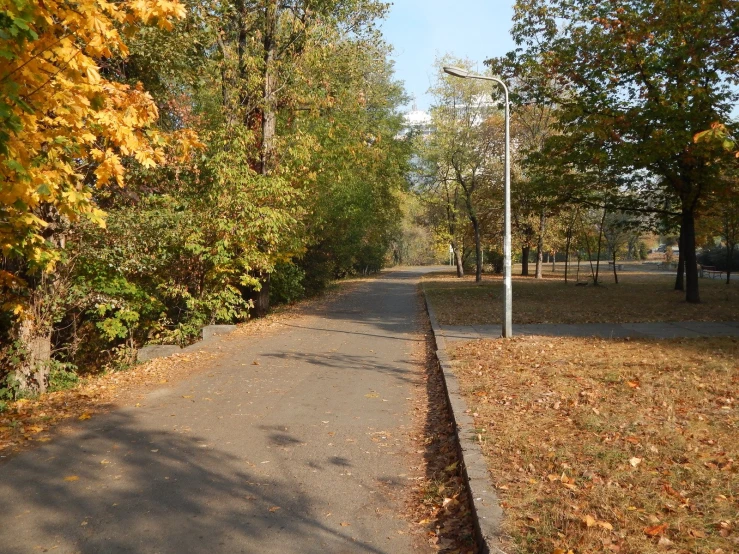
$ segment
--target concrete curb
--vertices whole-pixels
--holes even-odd
[[[201,328],[201,340],[189,346],[183,348],[176,345],[149,345],[141,347],[137,352],[136,363],[142,363],[153,359],[167,357],[175,354],[188,352],[189,351],[199,349],[203,346],[203,343],[208,342],[220,336],[229,334],[237,329],[237,325],[209,325]]]
[[[440,327],[433,308],[428,299],[425,287],[422,283],[422,290],[436,345],[436,356],[442,371],[448,404],[452,412],[459,451],[472,503],[476,540],[481,553],[506,554],[501,548],[501,525],[503,513],[480,446],[475,440],[477,435],[473,419],[469,413],[466,402],[460,392],[459,383],[452,370],[452,363],[446,351],[446,342]]]

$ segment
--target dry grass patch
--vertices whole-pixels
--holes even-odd
[[[691,339],[660,341],[641,341],[530,337],[503,341],[478,341],[461,345],[453,353],[463,390],[475,418],[478,434],[505,511],[505,527],[519,553],[613,552],[635,554],[663,552],[726,554],[739,551],[739,408],[737,402],[739,343],[736,339]]]
[[[545,273],[545,279],[514,277],[513,323],[568,323],[682,321],[739,321],[739,283],[727,285],[718,280],[700,279],[701,304],[688,304],[684,299],[684,293],[673,290],[675,277],[655,273],[631,271],[620,275],[620,284],[615,285],[612,274],[607,274],[601,286],[575,286],[573,282],[565,284],[561,273]],[[426,277],[424,281],[429,299],[434,305],[441,325],[461,325],[496,324],[501,323],[503,286],[501,277],[485,275],[482,284],[474,283],[474,275],[460,279],[450,274],[435,274]]]

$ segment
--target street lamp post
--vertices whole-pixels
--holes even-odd
[[[499,78],[479,75],[458,67],[447,66],[443,67],[445,73],[456,77],[492,81],[502,86],[505,97],[505,151],[504,222],[504,307],[502,333],[503,338],[509,338],[513,336],[512,327],[512,280],[511,247],[510,170],[510,145],[509,116],[509,92],[505,83]]]

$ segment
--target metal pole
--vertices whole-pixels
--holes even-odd
[[[505,339],[513,336],[512,327],[512,277],[511,254],[511,209],[510,186],[510,148],[509,109],[509,98],[507,86],[501,81],[497,81],[502,85],[505,95],[505,183],[504,192],[505,198],[504,215],[504,313],[502,335]]]
[[[511,211],[510,188],[510,127],[509,92],[507,86],[502,80],[496,77],[477,75],[459,67],[446,66],[442,69],[448,74],[458,77],[494,81],[503,87],[505,98],[505,184],[504,193],[505,197],[504,208],[504,307],[502,331],[502,337],[507,338],[513,337],[512,326],[512,278],[511,255]]]

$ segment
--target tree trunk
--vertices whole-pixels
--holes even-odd
[[[730,283],[731,270],[733,262],[733,252],[735,245],[731,244],[727,241],[727,265],[726,272],[727,276],[726,283],[728,286]]]
[[[685,249],[683,243],[684,242],[683,235],[683,228],[681,224],[679,239],[678,240],[679,255],[677,272],[674,290],[685,291],[684,283],[685,261],[684,251]]]
[[[557,252],[555,250],[551,255],[552,271],[553,273],[556,272],[556,256]]]
[[[276,87],[275,58],[278,6],[277,0],[269,0],[265,9],[265,25],[263,38],[264,54],[262,126],[262,132],[260,154],[260,171],[261,175],[267,175],[271,167],[276,129],[276,115],[274,104],[273,94]]]
[[[616,264],[616,251],[614,248],[612,254],[613,269],[615,284],[619,283]]]
[[[265,176],[269,175],[274,155],[274,147],[276,131],[276,116],[273,95],[276,88],[275,59],[277,31],[278,5],[278,0],[268,0],[265,9],[265,22],[262,40],[264,51],[264,65],[263,72],[261,137],[259,171],[261,175]],[[267,314],[269,306],[270,275],[267,274],[259,279],[263,288],[258,291],[255,306],[257,316],[262,317]]]
[[[607,212],[607,211],[604,207],[603,215],[601,221],[598,243],[596,266],[595,273],[594,284],[597,285],[599,284],[599,273],[600,257],[602,249],[602,241],[604,229],[604,224]]]
[[[686,279],[686,301],[690,303],[700,303],[698,274],[695,243],[695,222],[693,209],[687,209],[683,206],[682,221],[682,229],[681,233],[685,252],[684,258]]]
[[[481,244],[480,229],[479,222],[476,216],[473,216],[470,218],[473,225],[475,242],[476,268],[476,282],[481,282],[482,278],[482,253]]]
[[[454,241],[452,244],[453,253],[456,267],[457,277],[460,278],[464,277],[464,271],[462,255],[459,248]]]
[[[529,264],[530,246],[525,244],[522,248],[522,267],[521,276],[529,276],[529,267],[528,269]]]
[[[540,215],[540,221],[538,238],[537,245],[537,252],[536,269],[535,278],[539,279],[543,278],[542,265],[543,267],[543,258],[544,238],[546,222],[546,217],[543,210]]]
[[[566,235],[565,265],[565,285],[568,281],[568,274],[571,242],[574,229],[574,225],[579,211],[576,210],[567,228]]]
[[[19,322],[17,329],[17,338],[21,351],[20,361],[13,373],[19,391],[35,394],[45,392],[48,385],[49,366],[51,350],[51,330],[40,330],[32,317]]]
[[[590,242],[590,238],[587,233],[587,231],[584,226],[584,224],[581,219],[581,226],[584,234],[589,261],[591,272],[591,276],[595,284],[597,284],[597,277],[593,266],[592,257],[592,250]],[[579,280],[579,272],[580,260],[578,256],[578,282]]]
[[[254,301],[254,312],[257,317],[263,317],[267,315],[270,303],[269,300],[271,276],[270,274],[265,274],[260,277],[261,289],[256,292],[256,297]]]

